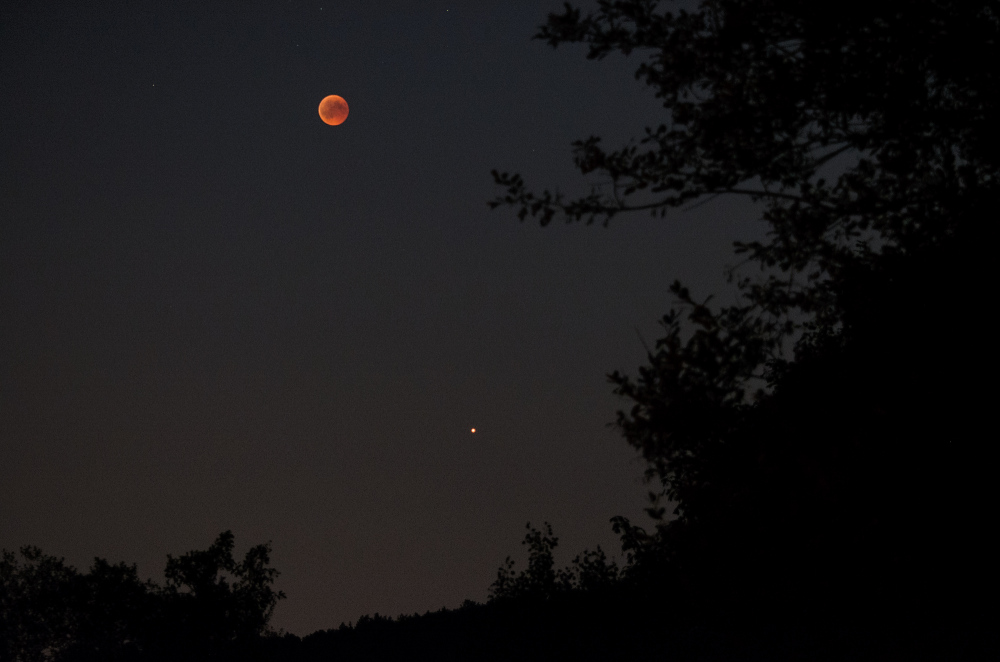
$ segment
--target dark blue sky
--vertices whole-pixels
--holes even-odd
[[[529,37],[559,3],[418,2],[155,3],[138,1],[107,11],[78,3],[5,3],[0,15],[0,458],[0,547],[35,544],[84,568],[95,555],[138,563],[143,574],[160,575],[166,554],[206,547],[223,529],[233,529],[239,548],[272,539],[284,600],[273,623],[300,635],[375,611],[394,615],[483,599],[504,555],[519,552],[524,522],[552,521],[566,557],[597,543],[614,548],[610,516],[643,517],[642,464],[608,424],[619,405],[604,377],[612,369],[634,370],[645,356],[635,329],[652,342],[674,278],[685,279],[699,294],[722,290],[732,239],[758,231],[748,207],[723,200],[663,219],[622,218],[609,228],[520,224],[510,210],[489,211],[493,168],[520,171],[531,182],[577,191],[582,183],[570,160],[570,141],[597,133],[614,145],[663,118],[657,100],[631,76],[639,60],[587,61],[581,48],[551,49]],[[346,97],[352,113],[339,128],[321,123],[316,106],[328,93]]]

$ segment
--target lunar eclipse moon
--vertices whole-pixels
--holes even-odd
[[[329,125],[334,126],[342,124],[346,119],[349,112],[349,108],[347,102],[341,97],[337,95],[329,95],[322,100],[319,106],[319,114],[323,122]]]

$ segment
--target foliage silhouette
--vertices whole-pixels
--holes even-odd
[[[584,43],[592,60],[612,53],[645,55],[635,74],[663,101],[666,121],[620,149],[606,150],[597,136],[574,143],[575,166],[592,181],[591,193],[575,198],[547,190],[536,194],[518,174],[493,172],[504,193],[490,204],[513,206],[521,219],[603,222],[637,210],[663,216],[672,208],[721,195],[742,195],[762,204],[768,238],[734,246],[745,262],[730,273],[742,298],[734,306],[714,307],[675,282],[676,307],[662,321],[664,332],[636,377],[610,374],[616,392],[632,404],[616,418],[624,437],[646,459],[654,530],[649,532],[620,517],[613,521],[629,560],[621,574],[635,585],[664,585],[707,604],[850,612],[963,607],[998,585],[993,559],[1000,551],[985,532],[998,504],[989,489],[988,450],[980,435],[987,409],[979,368],[987,348],[986,231],[1000,202],[998,144],[990,119],[997,116],[1000,13],[992,2],[891,1],[846,11],[840,5],[764,0],[702,0],[694,11],[672,10],[657,0],[601,0],[589,14],[571,6],[551,16],[536,36],[552,45]]]
[[[575,557],[569,567],[556,570],[553,551],[558,545],[558,538],[554,536],[551,525],[546,521],[543,530],[534,529],[529,522],[526,526],[528,532],[521,544],[529,548],[528,567],[519,573],[514,572],[515,562],[509,555],[498,570],[497,577],[490,589],[490,601],[515,599],[544,600],[550,599],[559,594],[574,591],[598,591],[613,586],[619,579],[619,568],[613,559],[609,560],[600,546],[593,550],[586,550]]]
[[[176,558],[168,555],[164,586],[139,579],[135,565],[111,564],[97,557],[86,574],[33,547],[23,547],[19,555],[4,549],[0,569],[0,660],[24,662],[43,660],[75,661],[98,660],[226,659],[236,651],[270,634],[268,623],[276,603],[285,596],[271,587],[278,573],[269,566],[270,544],[253,546],[240,563],[233,558],[234,536],[227,530],[205,551],[193,551]]]
[[[760,274],[733,271],[742,303],[719,308],[675,283],[676,308],[663,318],[664,333],[635,377],[613,373],[610,381],[630,406],[616,418],[624,437],[646,459],[654,524],[649,531],[620,517],[612,521],[627,561],[620,568],[599,550],[580,555],[568,569],[555,568],[553,528],[527,528],[528,567],[520,573],[509,559],[498,572],[489,603],[394,619],[378,615],[304,637],[269,636],[268,621],[279,598],[266,544],[235,561],[232,534],[226,531],[206,550],[168,558],[165,586],[139,580],[135,567],[97,559],[85,575],[30,546],[0,559],[0,661],[222,659],[597,659],[666,656],[676,659],[884,659],[888,657],[996,659],[995,651],[955,652],[978,625],[966,622],[998,587],[993,526],[997,503],[984,431],[992,393],[988,251],[994,244],[987,232],[999,203],[996,131],[1000,21],[995,3],[920,0],[873,3],[847,13],[838,5],[770,0],[703,0],[695,11],[668,11],[656,0],[602,0],[587,14],[568,6],[537,34],[552,45],[583,43],[593,59],[613,53],[647,53],[636,74],[663,102],[667,119],[630,145],[609,152],[595,136],[575,144],[575,164],[595,181],[590,194],[577,198],[531,190],[518,174],[494,173],[504,192],[492,205],[512,205],[522,219],[608,222],[627,212],[664,212],[715,195],[740,195],[763,203],[768,238],[735,247]],[[865,612],[878,619],[877,643],[864,643],[875,630],[843,630],[850,645],[817,648],[812,642],[833,640],[828,629]],[[888,625],[915,615],[937,619],[936,629],[919,624],[897,636]],[[788,643],[792,615],[803,615],[805,639]],[[949,631],[943,613],[951,612],[959,632],[936,640],[928,633]],[[767,623],[782,631],[758,646],[754,642]]]

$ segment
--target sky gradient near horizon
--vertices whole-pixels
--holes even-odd
[[[0,548],[36,545],[84,569],[95,556],[138,563],[142,574],[160,578],[166,554],[206,548],[222,530],[234,530],[238,551],[270,539],[284,599],[272,624],[300,635],[374,612],[393,615],[481,601],[506,554],[520,555],[525,521],[553,523],[565,558],[597,544],[616,550],[608,519],[619,513],[643,522],[643,466],[609,424],[620,405],[604,375],[616,369],[634,373],[671,302],[668,285],[679,277],[698,295],[726,292],[722,267],[732,263],[731,242],[760,232],[746,203],[723,199],[660,219],[624,216],[609,227],[520,223],[511,209],[489,210],[493,168],[521,172],[531,184],[579,191],[583,181],[571,164],[570,142],[598,133],[614,146],[661,119],[662,107],[633,76],[637,57],[587,61],[584,48],[552,48],[529,38],[559,2],[419,2],[155,3],[142,0],[112,10],[76,4],[5,3],[0,13],[0,515]],[[341,127],[320,122],[316,106],[329,93],[346,98],[351,114]]]

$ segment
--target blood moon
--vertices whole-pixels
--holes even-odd
[[[322,100],[319,106],[319,114],[323,122],[329,125],[334,126],[342,124],[346,119],[349,112],[349,108],[347,102],[341,97],[337,95],[329,95]]]

